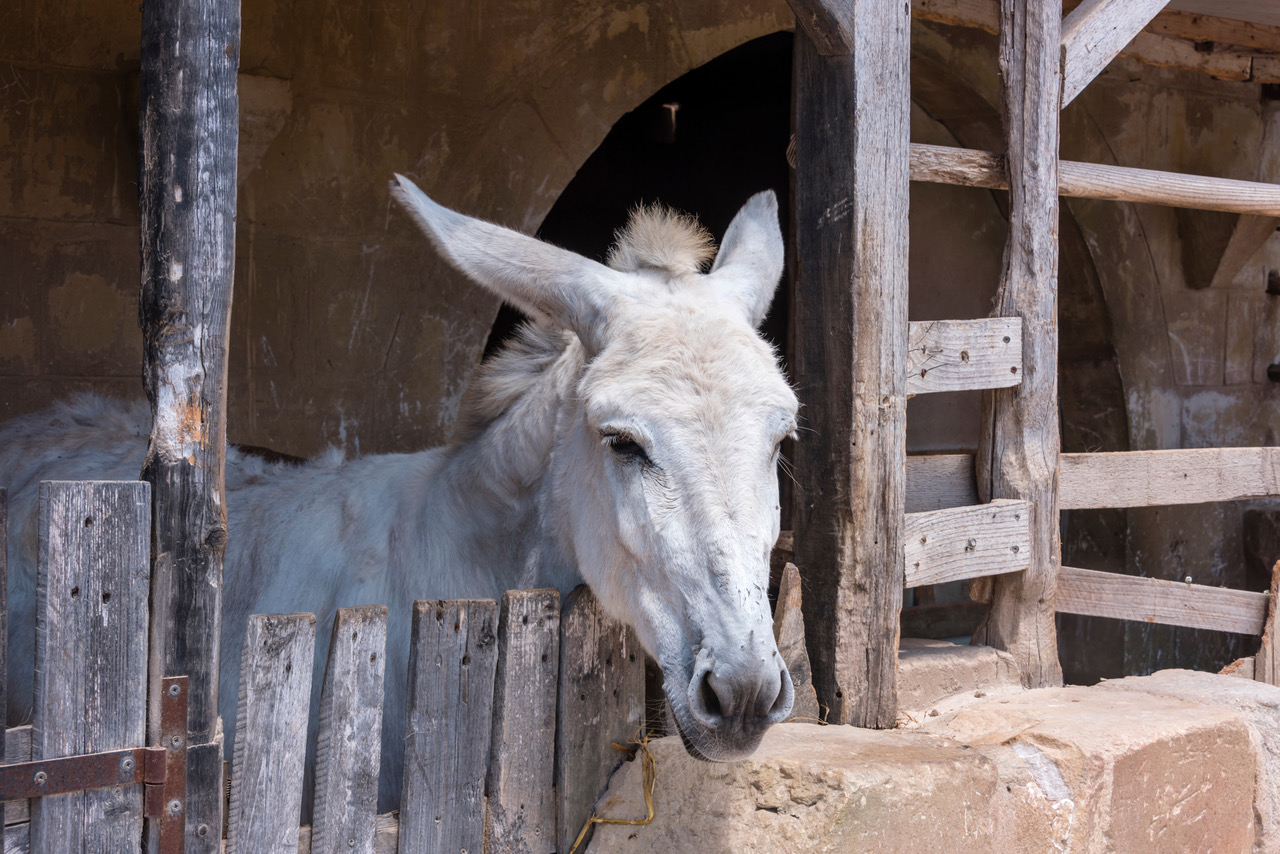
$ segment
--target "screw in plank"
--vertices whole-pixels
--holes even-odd
[[[971,538],[967,540],[966,551],[971,551],[975,549],[977,544],[976,538]]]
[[[46,772],[42,771],[38,771],[34,776],[34,782],[36,785],[43,786],[47,782],[48,776]]]
[[[169,696],[173,698],[177,698],[181,693],[181,689],[180,685],[176,684],[171,684],[168,688],[168,692]]]
[[[1021,548],[1017,545],[1012,545],[1011,549],[1014,554],[1019,553],[1020,549]]]
[[[183,744],[183,736],[175,734],[170,738],[170,742],[171,746],[175,749],[180,749]]]
[[[207,836],[209,832],[209,828],[207,824],[200,824],[197,828],[197,836],[202,837],[202,838]]]
[[[182,801],[176,798],[169,801],[167,805],[167,811],[169,815],[174,816],[180,815],[182,812]]]
[[[134,769],[135,765],[134,761],[132,757],[126,757],[121,760],[120,766],[122,774],[126,776],[131,774]]]
[[[1189,585],[1193,583],[1193,578],[1189,575],[1184,578],[1184,582]]]

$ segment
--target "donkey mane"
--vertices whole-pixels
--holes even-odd
[[[521,326],[515,335],[492,357],[478,368],[469,385],[451,442],[455,446],[472,440],[533,387],[538,377],[555,364],[577,338],[571,332],[530,322]],[[642,205],[632,208],[627,225],[617,231],[607,259],[609,267],[622,272],[649,270],[664,271],[677,277],[698,272],[715,256],[716,247],[712,234],[693,217],[661,204]]]

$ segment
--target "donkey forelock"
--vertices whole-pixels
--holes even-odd
[[[700,272],[714,257],[715,245],[711,234],[695,218],[659,204],[638,206],[633,210],[626,226],[617,232],[617,241],[609,254],[607,262],[613,269],[624,272],[638,272],[648,269],[661,271],[676,275]]]

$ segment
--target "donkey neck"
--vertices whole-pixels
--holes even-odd
[[[566,592],[579,581],[567,539],[559,534],[553,513],[551,462],[556,449],[558,430],[580,417],[580,407],[572,393],[586,361],[581,345],[574,339],[556,354],[545,354],[540,366],[521,363],[521,357],[506,357],[509,363],[478,375],[476,396],[490,398],[473,401],[474,408],[484,411],[485,405],[505,405],[484,423],[463,422],[464,435],[451,446],[437,482],[444,493],[438,507],[465,508],[466,519],[456,519],[466,541],[458,544],[470,560],[493,562],[477,570],[512,588],[542,586],[557,587]],[[512,394],[508,384],[523,381],[523,391]],[[506,395],[496,404],[491,396]]]

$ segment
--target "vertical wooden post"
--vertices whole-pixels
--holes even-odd
[[[794,86],[797,151],[795,222],[798,270],[793,299],[796,382],[808,430],[796,447],[795,557],[805,583],[805,623],[819,703],[830,708],[829,721],[892,728],[897,716],[896,671],[903,574],[907,312],[910,4],[888,0],[845,3],[834,0],[791,0],[800,28],[796,37]],[[822,7],[847,35],[843,54],[822,55],[836,50],[831,28],[820,37],[807,29],[825,18],[809,7]]]
[[[972,642],[1010,651],[1018,662],[1025,686],[1034,687],[1062,684],[1062,675],[1057,653],[1054,596],[1061,559],[1058,502],[1059,431],[1057,393],[1057,309],[1059,116],[1061,96],[1061,0],[1002,0],[999,50],[1010,201],[1010,229],[993,316],[1023,318],[1023,375],[1021,385],[984,393],[983,426],[977,460],[979,492],[983,499],[1021,499],[1030,503],[1031,561],[1028,571],[994,577],[991,605]]]
[[[222,570],[227,528],[224,487],[226,357],[234,260],[238,123],[236,81],[239,50],[239,0],[144,0],[142,28],[140,186],[142,277],[140,312],[145,354],[144,382],[155,416],[142,478],[152,484],[153,515],[149,738],[158,738],[159,693],[164,675],[190,676],[187,836],[188,853],[219,850],[222,821],[222,750],[217,708]],[[159,842],[149,833],[149,851]]]

